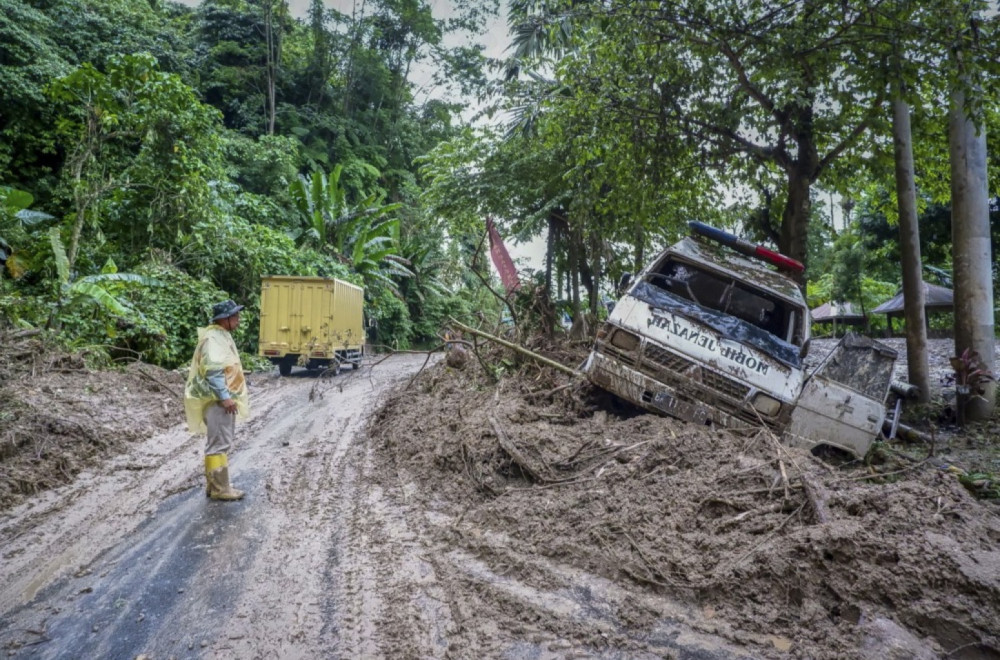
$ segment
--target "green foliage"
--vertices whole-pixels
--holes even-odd
[[[50,81],[63,75],[69,70],[73,55],[61,44],[63,34],[50,15],[21,0],[0,0],[0,109],[0,181],[24,188],[35,186],[51,178],[54,137],[51,125],[51,109],[43,89]]]
[[[100,235],[135,248],[170,246],[179,233],[210,217],[212,211],[210,181],[221,178],[217,112],[197,100],[192,90],[176,75],[162,72],[150,54],[111,57],[105,74],[88,63],[52,83],[48,93],[60,108],[59,130],[71,151],[63,176],[63,194],[72,201],[74,229],[69,248],[70,263],[75,260],[84,225],[96,228]]]
[[[14,278],[20,277],[30,266],[31,258],[31,249],[35,243],[32,231],[42,223],[53,219],[53,217],[45,213],[28,209],[35,200],[30,193],[0,185],[0,249],[3,249],[6,262],[0,273],[0,281],[5,277],[4,271]]]
[[[366,287],[384,286],[398,294],[393,277],[407,277],[413,274],[406,268],[407,260],[399,255],[399,220],[390,216],[401,208],[402,204],[383,204],[383,195],[380,190],[369,194],[362,191],[360,201],[351,204],[349,192],[341,179],[346,169],[338,165],[327,175],[318,171],[309,178],[302,176],[291,184],[289,192],[304,224],[304,229],[298,237],[302,244],[312,246],[321,251],[331,251],[360,276]]]
[[[112,322],[116,316],[127,322],[142,318],[142,313],[132,307],[120,296],[128,284],[150,287],[161,286],[161,282],[134,274],[118,273],[115,263],[109,260],[103,268],[101,273],[77,278],[69,269],[69,262],[57,227],[53,227],[48,231],[57,274],[58,290],[48,326],[58,329],[68,320],[78,316],[85,317],[92,308],[97,308],[91,319],[95,321],[105,320],[105,334],[112,338],[116,333]]]
[[[447,325],[448,319],[453,318],[464,323],[474,323],[474,312],[476,311],[467,295],[453,295],[445,297],[435,297],[428,299],[427,303],[419,308],[420,315],[416,316],[413,325],[413,340],[420,343],[433,342],[439,335],[441,329]]]
[[[143,360],[168,368],[182,366],[190,360],[197,338],[197,329],[208,324],[212,305],[230,296],[210,283],[192,276],[171,265],[152,261],[138,266],[136,273],[163,283],[162,287],[143,288],[130,291],[128,297],[131,307],[143,311],[143,318],[123,328],[116,339],[116,345],[137,355],[141,355]]]
[[[286,32],[292,28],[291,19],[287,14],[287,6],[282,3],[276,8],[272,2],[231,2],[223,0],[209,0],[199,5],[196,14],[195,48],[200,54],[200,87],[207,103],[217,108],[222,115],[225,126],[246,135],[255,137],[266,133],[265,85],[267,58],[265,8],[272,9],[274,35],[279,44]]]
[[[410,347],[415,335],[413,325],[407,307],[400,299],[385,289],[380,289],[375,292],[375,297],[368,300],[368,306],[367,313],[369,318],[374,320],[374,333],[370,333],[369,341],[377,345],[387,346],[396,349],[406,349]]]
[[[960,475],[959,480],[966,488],[979,498],[984,499],[1000,500],[1000,471],[996,472],[971,472]]]
[[[220,147],[227,161],[231,180],[247,192],[283,199],[289,185],[297,176],[299,142],[293,138],[281,136],[261,136],[255,140],[238,134],[228,133]]]
[[[182,241],[178,259],[192,275],[211,280],[218,289],[227,291],[242,304],[252,303],[259,295],[261,275],[318,275],[351,279],[348,270],[334,259],[309,250],[298,250],[290,238],[281,231],[253,224],[236,217],[225,223],[205,223],[199,225]]]
[[[833,248],[834,255],[830,273],[832,281],[830,295],[833,300],[838,301],[861,300],[861,284],[865,270],[866,252],[863,245],[854,232],[844,232],[835,242]]]
[[[50,308],[45,299],[39,296],[27,295],[17,291],[7,291],[0,287],[0,329],[7,326],[25,328],[42,326],[47,320],[50,312]]]
[[[417,61],[434,58],[466,92],[483,84],[483,59],[475,47],[444,48],[441,37],[452,30],[482,30],[497,1],[453,3],[448,21],[435,20],[427,3],[374,0],[348,17],[317,2],[309,26],[291,20],[284,3],[210,0],[193,10],[178,4],[125,0],[46,0],[41,10],[21,0],[0,0],[0,182],[13,187],[0,189],[0,238],[12,246],[18,279],[2,278],[0,305],[8,321],[41,324],[51,317],[72,345],[109,345],[111,351],[137,351],[164,365],[186,361],[192,328],[159,289],[134,288],[140,277],[168,268],[170,286],[201,305],[229,295],[248,305],[247,323],[235,334],[242,350],[255,353],[257,299],[261,274],[326,275],[364,283],[386,320],[383,334],[393,343],[408,344],[413,334],[408,313],[449,294],[439,279],[446,241],[439,222],[412,204],[419,184],[413,161],[452,133],[462,105],[439,99],[418,105],[406,73]],[[343,196],[340,210],[325,217],[329,241],[295,245],[286,234],[302,234],[303,222],[288,190],[314,163],[343,163],[331,188]],[[268,133],[268,80],[275,82],[276,134]],[[45,232],[56,219],[62,229],[57,250]],[[133,297],[155,310],[150,318],[127,306]],[[407,221],[427,217],[418,231],[397,216],[407,202]],[[426,244],[402,247],[405,238],[419,234]],[[26,210],[36,200],[52,217]],[[452,275],[466,270],[460,260],[446,269]],[[411,256],[420,261],[421,273],[411,273]]]

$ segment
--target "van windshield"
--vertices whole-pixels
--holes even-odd
[[[799,367],[801,363],[798,346],[802,341],[802,314],[800,308],[747,283],[669,257],[635,286],[632,294],[657,307],[664,308],[707,325],[728,338],[749,344],[791,366]]]

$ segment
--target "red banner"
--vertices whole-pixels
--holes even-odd
[[[517,290],[520,286],[519,278],[514,263],[502,241],[492,218],[488,217],[486,222],[490,245],[491,256],[504,287],[510,292]]]

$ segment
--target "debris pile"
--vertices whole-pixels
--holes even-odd
[[[425,372],[384,407],[371,432],[387,466],[386,477],[416,483],[427,506],[450,511],[458,521],[449,537],[488,561],[488,529],[514,538],[520,549],[638,588],[694,604],[720,623],[718,631],[738,642],[777,637],[788,642],[758,649],[763,656],[790,647],[796,657],[855,657],[862,646],[877,655],[891,647],[962,657],[1000,656],[1000,517],[995,503],[976,501],[953,475],[929,462],[827,463],[807,452],[784,446],[764,428],[744,435],[698,427],[624,407],[584,383],[528,363],[494,381],[483,365],[504,363],[494,354],[456,371],[443,364]],[[631,620],[649,619],[638,604]]]
[[[116,453],[128,442],[148,438],[155,430],[173,425],[183,418],[180,396],[184,385],[182,375],[136,362],[112,370],[98,371],[88,368],[84,352],[71,353],[58,349],[36,331],[12,331],[0,336],[0,511],[6,510],[23,500],[25,496],[68,483],[82,470],[100,460]]]

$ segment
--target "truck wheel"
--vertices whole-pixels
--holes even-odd
[[[289,376],[291,372],[292,366],[290,362],[283,361],[278,364],[279,375],[284,376]]]

